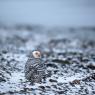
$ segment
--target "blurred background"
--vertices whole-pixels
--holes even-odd
[[[0,0],[0,24],[6,24],[10,25],[11,24],[37,24],[53,26],[75,26],[95,26],[95,0],[63,0],[27,0],[29,1],[23,0]]]

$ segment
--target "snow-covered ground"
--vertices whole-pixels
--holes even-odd
[[[32,25],[32,30],[27,30],[26,26],[20,27],[15,26],[13,27],[4,27],[0,28],[0,94],[8,95],[12,94],[13,95],[58,95],[62,94],[69,95],[84,95],[82,94],[90,95],[94,95],[95,93],[95,34],[94,29],[90,28],[65,28],[61,27],[49,28],[37,26],[33,27]],[[36,83],[32,86],[31,83],[25,79],[24,72],[24,67],[26,62],[28,58],[28,54],[35,48],[39,48],[41,50],[44,59],[47,59],[47,72],[51,75],[46,78],[46,83]]]

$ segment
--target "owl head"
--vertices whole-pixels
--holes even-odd
[[[41,58],[41,52],[38,50],[34,50],[32,53],[33,57],[36,58]]]

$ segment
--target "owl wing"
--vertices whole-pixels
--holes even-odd
[[[38,70],[37,70],[40,76],[42,77],[46,77],[46,66],[44,62],[44,61],[41,63],[40,64],[38,67]]]
[[[33,79],[35,74],[36,74],[36,70],[35,72],[36,69],[34,65],[32,64],[32,60],[28,59],[28,60],[25,65],[25,77],[30,80],[31,79]]]
[[[32,59],[28,59],[25,65],[25,71],[26,75],[30,70],[31,72],[33,67],[32,64]]]

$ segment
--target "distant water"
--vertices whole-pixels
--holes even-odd
[[[71,26],[95,26],[95,0],[63,0],[0,0],[0,23],[9,24],[38,24],[47,25],[51,25],[56,26],[54,25]]]

